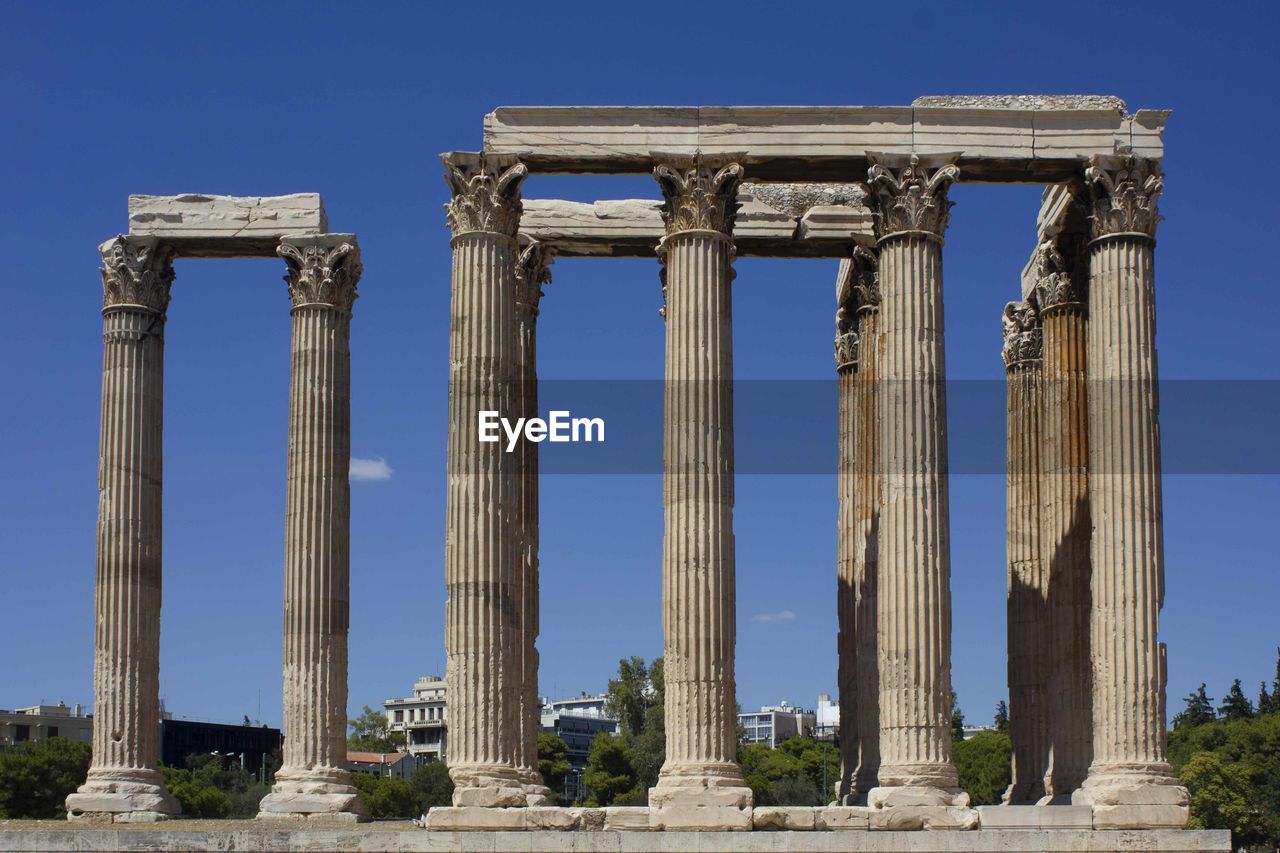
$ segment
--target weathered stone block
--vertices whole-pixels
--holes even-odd
[[[634,807],[610,807],[603,809],[604,815],[603,829],[607,831],[614,830],[648,830],[650,826],[650,809],[645,806],[636,806]]]
[[[945,806],[897,806],[875,810],[871,813],[869,828],[873,830],[972,830],[978,826],[978,814],[976,810],[967,807]]]
[[[319,193],[299,193],[290,195],[270,197],[240,197],[200,194],[169,196],[134,195],[128,199],[129,235],[157,237],[174,247],[182,257],[274,256],[274,247],[281,237],[314,235],[327,231],[327,220]]]
[[[523,789],[518,787],[468,787],[456,789],[453,795],[453,805],[460,807],[495,808],[517,808],[523,806],[526,801]]]
[[[582,809],[576,809],[539,806],[533,806],[526,809],[526,821],[529,829],[566,830],[578,829],[581,823]]]
[[[763,806],[755,808],[752,813],[752,820],[753,828],[757,830],[811,830],[815,828],[815,821],[817,809],[810,807]]]
[[[525,830],[528,826],[526,808],[494,808],[462,806],[432,808],[427,815],[427,828],[433,830]]]
[[[815,828],[819,829],[836,830],[850,829],[861,830],[868,829],[872,810],[866,807],[844,807],[832,806],[819,809],[817,812]]]
[[[1024,828],[1076,828],[1087,829],[1092,826],[1092,810],[1085,806],[1053,805],[999,805],[999,806],[978,806],[979,824],[982,829],[997,828],[1019,829]]]
[[[1126,805],[1095,805],[1092,810],[1093,829],[1104,830],[1175,828],[1185,828],[1189,823],[1189,807],[1185,805],[1124,804]]]

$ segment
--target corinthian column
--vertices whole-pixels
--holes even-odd
[[[875,201],[881,295],[880,330],[884,348],[880,369],[879,409],[881,430],[880,467],[883,495],[877,599],[880,670],[880,786],[869,793],[868,805],[897,813],[880,819],[883,826],[973,826],[977,814],[962,808],[969,804],[951,760],[950,582],[941,249],[950,206],[946,189],[960,171],[946,159],[928,165],[914,154],[906,161],[877,156],[868,174]]]
[[[875,528],[878,523],[879,488],[876,476],[877,423],[875,377],[879,362],[877,333],[879,298],[875,252],[856,246],[838,294],[836,357],[839,386],[839,460],[838,633],[841,773],[836,790],[837,802],[847,806],[863,800],[876,782],[878,766],[878,683],[876,653],[875,573]]]
[[[151,238],[119,237],[103,244],[104,338],[95,601],[94,709],[92,762],[85,783],[65,800],[70,820],[153,821],[178,814],[180,804],[167,793],[159,770],[159,643],[161,598],[163,374],[163,333],[173,276],[172,252]]]
[[[538,769],[537,736],[540,714],[538,687],[539,654],[536,645],[539,629],[539,514],[538,443],[522,441],[516,447],[519,482],[517,514],[518,563],[517,567],[520,607],[520,701],[516,762],[529,806],[552,803],[552,792],[545,785]],[[516,270],[516,358],[518,367],[516,412],[518,417],[535,418],[538,414],[536,343],[536,325],[543,285],[550,281],[551,248],[545,244],[534,242],[521,253]]]
[[[1092,195],[1087,363],[1091,387],[1089,398],[1089,501],[1093,527],[1092,552],[1093,756],[1087,779],[1072,801],[1094,805],[1094,827],[1184,826],[1188,818],[1188,792],[1179,785],[1168,763],[1165,721],[1165,652],[1157,637],[1164,587],[1153,258],[1158,198],[1164,186],[1158,165],[1140,158],[1096,158],[1085,174]]]
[[[520,647],[525,638],[519,609],[524,592],[520,582],[525,556],[518,538],[521,497],[519,459],[499,442],[479,441],[480,412],[497,412],[504,417],[516,410],[518,369],[516,303],[518,247],[516,239],[521,209],[519,190],[528,170],[510,158],[455,153],[442,157],[452,198],[445,211],[453,236],[452,299],[450,329],[450,382],[445,567],[447,592],[445,628],[449,706],[449,773],[455,785],[454,806],[513,807],[526,805],[525,783],[531,780],[517,769],[524,660]]]
[[[1044,795],[1044,780],[1049,764],[1049,738],[1045,684],[1047,659],[1046,590],[1040,539],[1040,461],[1042,396],[1040,319],[1033,301],[1007,304],[1002,319],[1004,341],[1002,354],[1007,373],[1007,628],[1010,737],[1012,746],[1012,783],[1003,796],[1006,803],[1024,804],[1037,802]]]
[[[732,514],[734,497],[731,299],[732,229],[742,168],[728,158],[715,163],[701,157],[658,165],[654,173],[663,191],[666,234],[660,247],[666,266],[666,354],[664,440],[663,618],[666,690],[666,759],[656,787],[650,791],[651,825],[668,829],[750,829],[751,793],[736,762],[735,625],[735,568]]]
[[[284,627],[284,751],[273,789],[260,804],[259,818],[310,817],[353,821],[366,819],[363,804],[345,767],[346,755],[349,595],[350,459],[350,377],[349,324],[362,267],[354,236],[333,234],[285,239],[276,250],[287,264],[287,283],[292,306],[290,417],[287,474]]]
[[[1043,406],[1040,489],[1041,503],[1041,539],[1049,631],[1046,690],[1052,759],[1045,777],[1044,802],[1069,802],[1070,794],[1083,783],[1091,757],[1090,554],[1091,526],[1088,497],[1088,396],[1086,384],[1086,318],[1077,258],[1079,240],[1072,234],[1044,241],[1036,251],[1036,295],[1043,331]]]

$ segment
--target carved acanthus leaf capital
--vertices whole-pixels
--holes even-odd
[[[174,273],[172,264],[174,252],[171,248],[159,243],[155,237],[138,237],[122,235],[100,244],[99,248],[103,261],[102,275],[104,295],[104,308],[123,305],[139,306],[162,314],[167,310]]]
[[[1002,318],[1003,343],[1002,356],[1009,369],[1041,358],[1042,346],[1042,329],[1038,310],[1033,301],[1009,302],[1005,307]]]
[[[1122,159],[1095,156],[1085,172],[1085,181],[1090,191],[1090,232],[1093,239],[1119,234],[1138,234],[1154,238],[1156,227],[1161,218],[1158,212],[1158,200],[1163,188],[1163,178],[1159,164],[1145,158],[1130,156]]]
[[[284,277],[294,307],[305,305],[326,305],[349,313],[357,296],[356,288],[363,271],[358,245],[352,235],[319,235],[312,237],[285,238],[277,248],[277,254],[285,260],[288,269]]]
[[[879,310],[881,298],[878,268],[878,255],[876,251],[862,246],[856,246],[853,255],[853,298],[856,312],[861,313]]]
[[[447,222],[454,235],[475,231],[499,233],[514,239],[518,231],[522,207],[520,188],[528,173],[527,167],[508,158],[500,158],[478,154],[455,154],[442,155],[446,182],[453,196],[446,206]]]
[[[662,214],[668,236],[687,230],[709,230],[731,235],[738,206],[737,200],[738,188],[744,172],[743,167],[733,160],[733,156],[712,158],[706,158],[699,152],[691,159],[672,158],[656,166],[653,173],[660,186],[664,199]]]
[[[550,267],[554,260],[554,249],[548,244],[536,241],[529,244],[521,253],[516,268],[516,303],[519,308],[536,316],[543,293],[542,286],[549,283],[552,277]]]
[[[848,330],[837,333],[834,343],[834,352],[837,371],[842,372],[855,366],[858,361],[859,335],[854,331]]]
[[[959,167],[950,162],[932,169],[921,164],[919,156],[912,153],[907,164],[899,169],[874,161],[868,171],[868,184],[875,202],[877,236],[881,238],[900,232],[925,232],[941,238],[948,224],[953,203],[947,199],[948,186],[959,178]]]

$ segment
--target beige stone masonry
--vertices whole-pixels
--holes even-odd
[[[171,196],[131,195],[128,202],[129,235],[158,238],[181,257],[274,257],[280,239],[313,236],[327,232],[327,220],[320,195],[314,192],[272,197],[241,197],[201,194],[186,194]]]

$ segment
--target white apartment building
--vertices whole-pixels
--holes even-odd
[[[784,700],[777,706],[765,706],[758,712],[738,714],[738,720],[743,729],[743,742],[749,744],[764,744],[774,749],[783,741],[798,735],[812,736],[815,728],[815,715],[813,711],[794,707]]]
[[[389,699],[384,702],[388,721],[388,727],[391,731],[404,733],[406,737],[406,749],[418,762],[447,761],[447,718],[446,685],[442,676],[428,675],[419,678],[413,687],[413,696],[397,699]]]

